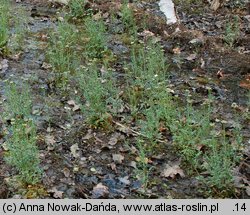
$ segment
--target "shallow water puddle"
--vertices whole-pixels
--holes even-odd
[[[175,8],[174,4],[172,0],[160,0],[159,5],[160,9],[165,15],[167,19],[167,24],[175,24],[177,21],[177,17],[175,12]]]

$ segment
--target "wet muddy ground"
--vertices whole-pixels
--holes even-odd
[[[4,162],[3,156],[5,152],[4,147],[0,147],[0,197],[5,198],[206,198],[210,195],[195,176],[187,176],[185,166],[181,167],[186,176],[176,175],[176,177],[163,177],[162,173],[169,163],[180,165],[180,158],[172,149],[171,143],[162,145],[151,159],[150,164],[153,170],[150,174],[148,188],[144,189],[143,183],[134,176],[137,149],[131,144],[135,141],[135,136],[127,133],[116,124],[111,132],[90,128],[85,122],[85,117],[79,110],[73,111],[74,105],[70,100],[74,99],[74,91],[64,95],[53,84],[53,75],[50,67],[46,67],[46,51],[49,39],[49,33],[57,28],[58,15],[63,14],[63,6],[43,0],[30,1],[25,0],[17,3],[13,0],[12,7],[22,9],[26,15],[28,31],[25,36],[22,51],[6,56],[0,56],[0,95],[1,105],[5,100],[4,91],[7,79],[17,82],[27,81],[32,88],[33,104],[32,113],[36,122],[38,138],[37,143],[39,150],[43,175],[41,184],[24,187],[20,185],[12,185],[8,182],[17,172]],[[168,59],[170,74],[170,81],[173,94],[184,99],[186,91],[192,92],[190,98],[198,105],[204,101],[210,89],[215,99],[216,109],[212,118],[225,120],[229,130],[235,123],[235,113],[241,125],[244,147],[241,160],[236,168],[238,183],[235,188],[237,190],[230,198],[249,198],[250,158],[250,120],[244,117],[249,107],[250,75],[250,19],[246,7],[238,8],[233,5],[226,5],[213,12],[205,2],[202,11],[199,5],[194,5],[191,10],[177,4],[176,8],[181,24],[171,26],[167,26],[163,16],[154,0],[138,2],[132,0],[137,22],[141,21],[142,14],[147,14],[148,32],[153,33],[160,42]],[[228,20],[233,19],[233,15],[238,15],[240,19],[240,36],[231,49],[226,46],[223,37]],[[122,59],[127,57],[124,53],[129,53],[129,46],[120,41],[109,41],[109,49]],[[113,1],[97,1],[91,6],[108,14]],[[120,62],[116,62],[114,67],[121,78],[123,70]],[[114,23],[106,22],[107,28],[113,30],[117,27]],[[4,144],[5,136],[0,131],[0,145]],[[77,155],[71,154],[76,143],[78,148],[74,151]],[[146,37],[141,31],[142,40]]]

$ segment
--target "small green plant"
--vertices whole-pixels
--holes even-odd
[[[156,44],[149,42],[146,48],[141,46],[139,49],[133,49],[131,55],[131,63],[128,67],[128,73],[129,79],[127,83],[128,87],[127,87],[129,102],[132,110],[136,111],[140,102],[142,102],[142,98],[145,101],[155,98],[156,92],[158,92],[165,88],[168,77],[167,76],[167,70],[168,66],[163,52],[160,46]]]
[[[164,124],[167,129],[171,130],[174,125],[176,124],[176,120],[179,119],[178,114],[179,114],[177,104],[178,106],[178,104],[171,95],[169,91],[172,91],[164,85],[160,86],[162,87],[157,88],[157,90],[155,90],[155,94],[151,97],[150,104],[153,104],[158,107],[158,111],[162,120],[164,120]]]
[[[40,162],[39,157],[39,153],[38,149],[36,145],[36,131],[35,126],[32,120],[25,121],[21,119],[14,121],[10,129],[11,136],[8,138],[7,143],[8,151],[5,158],[6,158],[7,163],[11,165],[17,169],[19,173],[18,178],[23,182],[30,184],[35,184],[40,181],[41,174],[42,172],[39,166]]]
[[[0,51],[4,48],[5,48],[8,42],[9,34],[9,28],[8,24],[10,9],[9,0],[0,0]]]
[[[172,121],[170,128],[173,136],[173,140],[177,151],[183,159],[184,164],[188,169],[189,173],[193,174],[198,173],[201,171],[205,171],[210,175],[207,177],[199,177],[204,184],[211,188],[212,192],[216,191],[218,193],[222,192],[226,195],[232,193],[233,181],[232,169],[235,165],[238,159],[237,151],[241,145],[242,139],[239,128],[236,128],[234,132],[234,137],[232,141],[234,141],[236,146],[232,145],[225,135],[225,130],[217,134],[213,125],[210,121],[211,115],[213,110],[210,103],[213,101],[211,96],[209,96],[210,101],[208,104],[204,104],[203,108],[196,110],[195,111],[189,102],[185,110],[178,109],[179,115],[176,119],[176,121]]]
[[[219,140],[213,139],[214,140],[210,143],[212,148],[211,147],[211,152],[204,156],[205,163],[204,161],[203,167],[205,168],[209,175],[205,180],[205,183],[213,189],[217,191],[218,192],[222,192],[224,193],[229,192],[233,193],[233,177],[232,170],[235,165],[235,153],[231,145],[227,142],[223,141],[220,145],[218,141]]]
[[[126,97],[127,97],[130,108],[130,110],[132,117],[136,119],[138,116],[139,107],[141,102],[141,100],[143,97],[143,92],[139,87],[135,86],[131,87],[131,86],[128,82],[127,84]]]
[[[151,89],[156,88],[159,84],[161,82],[166,80],[167,63],[162,50],[160,46],[156,44],[154,44],[150,42],[148,46],[146,48],[142,47],[137,50],[134,49],[132,50],[130,70],[130,77],[134,80],[132,84],[137,85],[144,89]]]
[[[50,38],[50,42],[47,54],[47,58],[49,62],[52,66],[55,76],[56,84],[61,87],[66,88],[67,84],[69,80],[69,75],[73,73],[77,67],[79,61],[78,56],[76,53],[77,35],[78,37],[77,32],[74,26],[64,21],[60,22],[58,28],[57,32],[51,34]]]
[[[96,21],[91,18],[86,18],[85,23],[85,35],[87,40],[86,47],[86,52],[85,54],[90,58],[101,58],[107,49],[107,41],[106,28],[103,22],[103,21],[100,20]]]
[[[226,24],[226,28],[224,37],[224,41],[230,46],[228,47],[233,47],[234,43],[236,42],[240,35],[240,28],[239,17],[237,16],[235,16],[232,21],[231,21]]]
[[[68,6],[70,10],[70,14],[72,17],[79,18],[83,18],[85,16],[86,12],[85,6],[86,6],[87,1],[85,0],[71,0],[68,5]]]
[[[9,134],[7,138],[7,146],[8,150],[6,154],[5,158],[7,162],[18,170],[19,174],[18,176],[22,182],[29,184],[34,184],[40,181],[41,174],[41,170],[39,166],[39,152],[36,145],[36,130],[35,125],[30,115],[31,113],[32,104],[30,99],[31,97],[29,88],[27,85],[23,85],[21,89],[15,84],[11,82],[6,89],[6,94],[7,100],[5,104],[4,111],[4,116],[11,120],[10,126],[8,126],[9,130]]]
[[[149,144],[145,144],[145,150],[149,152],[152,152],[154,149],[155,144],[156,146],[157,141],[161,136],[160,131],[159,133],[160,125],[160,120],[161,114],[159,111],[158,107],[151,107],[145,111],[145,117],[146,119],[141,121],[140,123],[141,127],[141,132],[143,136],[147,138],[147,143]]]
[[[131,112],[135,117],[136,120],[139,117],[140,134],[143,135],[137,139],[137,146],[139,154],[138,161],[138,166],[135,174],[143,183],[145,188],[147,187],[149,180],[149,176],[150,168],[148,162],[148,157],[152,156],[152,155],[160,145],[158,141],[161,137],[160,127],[166,118],[171,118],[169,112],[171,112],[170,107],[172,108],[169,93],[166,91],[168,79],[167,70],[168,66],[163,51],[159,45],[150,41],[143,47],[134,47],[131,54],[131,64],[127,66],[128,70],[128,78],[127,89],[128,101],[130,106]],[[169,117],[165,115],[169,113]],[[171,125],[170,121],[167,122]]]
[[[5,105],[5,114],[7,114],[9,115],[5,117],[12,118],[19,117],[24,118],[29,116],[31,112],[32,108],[32,102],[31,100],[29,87],[26,85],[22,85],[22,92],[20,95],[20,90],[14,82],[9,82],[7,86],[6,87],[6,93],[7,101],[8,101]]]
[[[135,170],[135,176],[141,181],[144,186],[143,188],[146,189],[149,181],[149,176],[150,168],[148,164],[148,160],[145,149],[144,145],[144,141],[142,139],[138,138],[136,144],[138,150],[139,156],[137,158],[137,168]]]
[[[12,17],[14,28],[13,32],[11,35],[9,42],[9,48],[11,52],[17,52],[23,49],[26,35],[28,30],[28,25],[27,14],[26,14],[24,9],[22,8],[18,8],[15,12],[15,16]]]
[[[210,149],[204,156],[204,161],[203,166],[207,173],[209,174],[208,177],[201,177],[201,180],[210,188],[212,192],[224,197],[229,196],[234,193],[235,189],[234,190],[233,169],[240,160],[240,157],[238,152],[240,148],[242,143],[242,138],[237,127],[234,132],[236,136],[234,137],[237,138],[230,141],[226,134],[225,130],[222,131],[220,136],[212,138],[210,142]],[[235,145],[229,142],[235,141]]]
[[[131,34],[136,34],[137,30],[137,29],[136,25],[133,11],[129,6],[128,2],[126,1],[125,1],[122,6],[121,11],[121,19],[126,31],[130,33]]]
[[[5,47],[7,45],[8,39],[8,28],[7,23],[5,19],[6,18],[1,18],[0,21],[0,47],[1,49]]]
[[[105,68],[103,67],[105,71],[106,72],[102,75],[103,79],[104,84],[105,82],[105,87],[107,94],[106,104],[107,104],[109,110],[112,115],[116,115],[122,110],[124,105],[122,100],[119,95],[119,89],[116,85],[116,81],[114,77],[113,76],[112,70],[105,66]]]
[[[80,69],[78,76],[78,81],[81,92],[85,100],[85,105],[83,105],[82,110],[85,115],[86,115],[88,123],[94,127],[105,127],[109,124],[110,114],[108,114],[107,101],[108,97],[108,93],[105,87],[105,83],[102,83],[102,79],[99,77],[98,72],[97,66],[95,64],[91,64],[88,69],[84,68]]]
[[[179,152],[189,168],[190,168],[190,172],[195,171],[201,169],[202,159],[202,152],[199,147],[210,147],[212,127],[210,122],[211,112],[210,104],[202,110],[195,111],[191,104],[188,103],[186,109],[184,110],[184,114],[180,114],[179,118],[174,124],[169,127],[173,133],[173,139],[176,145],[175,145],[178,151]]]

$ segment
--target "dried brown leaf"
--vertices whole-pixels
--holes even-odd
[[[113,154],[112,157],[114,161],[115,162],[119,164],[121,164],[123,162],[124,158],[124,156],[120,154]]]
[[[70,170],[69,169],[65,167],[63,170],[63,172],[64,176],[68,178],[69,176],[70,178]]]
[[[96,199],[101,198],[108,198],[109,194],[109,190],[107,186],[105,186],[101,183],[98,184],[93,188],[92,193],[92,198]]]
[[[52,68],[52,65],[45,62],[44,61],[41,67],[42,68],[47,70]]]
[[[116,145],[119,139],[120,135],[119,133],[114,133],[116,134],[113,134],[108,143],[108,144],[113,146]]]
[[[130,177],[126,176],[122,178],[119,178],[119,181],[127,185],[129,185],[131,183],[130,180],[127,179]]]
[[[45,142],[47,145],[49,151],[50,151],[54,150],[56,141],[55,142],[54,136],[50,135],[46,135],[45,138]]]
[[[87,134],[83,137],[83,140],[88,140],[94,137],[93,131],[90,129],[89,129]]]
[[[178,47],[177,47],[173,49],[173,53],[179,55],[181,52],[180,48]]]
[[[74,100],[69,100],[67,103],[68,105],[73,106],[72,110],[75,111],[80,110],[80,106],[76,104]]]
[[[0,70],[2,70],[2,72],[6,72],[9,66],[8,64],[8,60],[7,59],[3,59],[1,63],[0,64]]]
[[[131,161],[129,165],[130,166],[136,169],[137,168],[136,163],[135,161]]]
[[[183,170],[178,166],[180,165],[172,165],[174,166],[167,165],[165,169],[163,171],[162,176],[169,178],[168,177],[175,179],[174,178],[178,175],[182,176],[180,177],[185,177]]]
[[[62,199],[63,197],[63,193],[65,192],[57,190],[55,187],[52,189],[47,191],[50,193],[53,193],[53,197],[57,199]]]
[[[211,0],[213,1],[209,4],[211,4],[210,7],[212,10],[216,11],[220,6],[220,0]]]
[[[186,60],[191,61],[195,60],[197,56],[197,54],[190,54],[187,58],[186,56]]]
[[[71,153],[73,156],[73,157],[77,158],[80,157],[78,144],[74,144],[70,147]]]

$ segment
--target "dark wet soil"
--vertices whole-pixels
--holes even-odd
[[[133,161],[136,156],[136,150],[133,144],[123,144],[128,140],[133,143],[134,137],[120,131],[116,127],[110,132],[88,128],[84,121],[84,116],[78,111],[72,112],[71,107],[67,102],[71,99],[69,95],[63,96],[52,86],[53,75],[50,69],[43,66],[46,61],[45,54],[49,38],[49,31],[56,29],[57,23],[57,11],[61,11],[62,7],[58,4],[54,5],[44,0],[25,0],[20,3],[13,3],[13,7],[22,8],[27,13],[28,21],[28,30],[24,43],[23,51],[17,55],[5,57],[0,56],[0,62],[6,59],[8,63],[8,69],[0,72],[0,94],[1,104],[4,99],[4,80],[12,80],[18,83],[26,79],[32,88],[33,102],[33,112],[37,125],[38,138],[37,142],[40,152],[41,166],[44,171],[41,185],[31,186],[22,189],[8,186],[6,181],[17,172],[3,161],[4,148],[0,147],[0,198],[7,198],[98,198],[102,197],[109,198],[205,198],[209,196],[195,177],[190,176],[182,178],[178,176],[174,179],[159,177],[166,164],[170,163],[179,162],[180,158],[175,154],[169,145],[163,145],[158,156],[152,157],[151,164],[153,171],[149,174],[150,180],[147,191],[143,189],[143,184],[133,176],[135,169]],[[171,74],[170,78],[174,93],[180,97],[184,97],[185,90],[191,91],[193,99],[198,103],[208,96],[208,88],[216,98],[217,109],[214,117],[222,118],[232,123],[234,111],[230,106],[235,102],[238,106],[238,115],[243,116],[242,112],[246,110],[248,102],[250,67],[250,23],[246,7],[235,11],[233,7],[223,7],[215,12],[206,7],[203,14],[185,10],[182,6],[176,6],[181,25],[167,26],[163,16],[154,0],[140,3],[135,3],[137,22],[139,22],[143,14],[147,13],[148,30],[161,38],[161,43],[169,60]],[[228,48],[223,41],[224,28],[225,24],[235,13],[240,17],[241,29],[241,36],[232,48]],[[249,145],[243,156],[243,162],[239,165],[238,169],[247,184],[250,177],[249,168]],[[129,52],[129,47],[119,41],[112,41],[109,45],[110,49],[117,54]],[[250,140],[250,121],[240,117],[245,144]],[[97,1],[94,7],[106,12],[113,6],[111,1]],[[95,186],[100,183],[109,189],[108,194],[98,196],[94,190]],[[249,198],[244,189],[239,189],[233,197],[242,198]],[[114,153],[124,156],[123,162],[114,162],[113,157]],[[72,156],[72,146],[78,143],[77,156]],[[116,144],[110,146],[109,142],[114,135],[118,138]],[[122,70],[121,65],[117,62],[116,67],[118,75]],[[4,144],[4,136],[0,133],[0,144]],[[176,48],[180,48],[180,55],[175,53]],[[108,24],[111,29],[115,28]],[[190,57],[193,53],[195,57]]]

